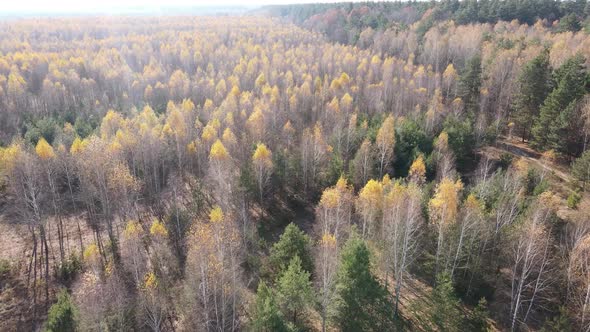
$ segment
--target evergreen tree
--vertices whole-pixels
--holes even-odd
[[[558,31],[561,32],[565,32],[569,31],[574,32],[581,30],[581,25],[579,20],[576,14],[572,13],[562,17],[559,21],[559,26]]]
[[[393,305],[388,293],[371,272],[370,252],[364,241],[356,236],[352,236],[347,242],[342,251],[341,264],[337,275],[335,309],[335,315],[334,320],[341,331],[384,331],[392,329]]]
[[[273,269],[279,276],[287,268],[293,258],[297,256],[300,258],[302,267],[306,271],[311,273],[313,270],[313,262],[310,250],[311,239],[293,223],[290,223],[285,229],[279,240],[275,243],[271,249],[270,260]]]
[[[462,315],[459,309],[459,301],[455,295],[453,286],[449,275],[445,273],[440,275],[437,277],[436,286],[432,292],[431,321],[442,331],[460,331],[462,326]]]
[[[473,116],[477,110],[479,100],[480,90],[482,82],[481,73],[482,75],[481,64],[481,59],[480,55],[475,55],[467,61],[465,68],[460,78],[459,87],[459,95],[464,103],[469,115]]]
[[[525,65],[518,79],[520,89],[515,97],[514,108],[514,121],[521,134],[523,142],[528,138],[534,119],[538,117],[540,107],[550,90],[551,70],[549,59],[549,49],[545,48],[540,54]]]
[[[59,294],[57,303],[53,304],[48,313],[46,332],[64,332],[75,331],[77,326],[76,319],[76,310],[74,305],[68,292],[64,289]]]
[[[546,98],[540,111],[540,115],[533,128],[533,145],[537,148],[543,150],[553,149],[558,152],[570,155],[574,153],[577,143],[581,138],[578,127],[580,120],[573,115],[577,111],[576,104],[579,98],[583,96],[586,91],[586,74],[584,64],[586,59],[580,54],[577,55],[570,58],[557,70],[554,76],[557,85],[553,91]]]
[[[586,188],[586,184],[590,182],[590,151],[586,151],[581,157],[574,161],[572,165],[572,174],[575,178],[581,184],[582,188]]]
[[[293,324],[295,324],[297,319],[297,314],[304,310],[313,300],[313,287],[310,278],[310,273],[306,271],[302,268],[302,260],[296,255],[290,262],[288,267],[279,279],[277,284],[279,301],[282,307],[292,315],[293,319]]]
[[[489,326],[488,321],[489,315],[487,309],[487,302],[485,298],[481,298],[476,306],[473,311],[470,318],[470,324],[473,332],[477,331],[484,332],[488,331]]]
[[[264,332],[286,331],[288,330],[275,298],[275,295],[270,287],[269,287],[262,281],[259,285],[257,290],[254,316],[252,320],[252,330]]]
[[[573,331],[568,315],[566,307],[559,307],[559,314],[550,319],[546,321],[541,330],[541,332],[569,332]]]

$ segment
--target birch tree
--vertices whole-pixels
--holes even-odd
[[[390,114],[384,121],[382,125],[378,131],[375,143],[378,151],[379,156],[380,168],[380,177],[382,177],[384,172],[385,168],[387,168],[393,156],[394,147],[395,143],[395,135],[394,120],[393,115]]]
[[[519,329],[521,325],[525,325],[531,313],[543,299],[544,294],[550,284],[549,272],[551,267],[550,262],[550,235],[547,225],[553,211],[550,202],[551,198],[549,193],[544,193],[531,208],[522,224],[518,228],[509,250],[511,260],[510,265],[511,279],[510,326],[511,331]]]
[[[394,279],[395,299],[395,305],[394,310],[396,317],[398,314],[398,309],[405,278],[409,272],[409,268],[416,256],[418,247],[418,237],[422,223],[421,204],[421,193],[419,188],[414,184],[406,185],[396,182],[390,192],[386,194],[384,199],[383,216],[383,231],[385,268],[387,272],[392,271]],[[386,283],[388,282],[386,273]]]

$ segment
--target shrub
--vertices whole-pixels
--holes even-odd
[[[67,290],[63,289],[59,294],[57,303],[53,304],[49,310],[46,329],[47,332],[64,332],[75,331],[77,326],[76,317],[76,309]]]
[[[578,192],[573,192],[568,196],[567,201],[567,206],[572,209],[577,209],[578,205],[580,202],[582,197],[581,196]]]
[[[5,276],[10,273],[10,263],[9,261],[4,259],[0,259],[0,276]]]
[[[78,255],[73,254],[67,259],[58,267],[56,272],[57,278],[61,282],[67,285],[72,282],[77,273],[81,270],[82,266],[81,260]]]
[[[501,169],[506,170],[512,163],[513,159],[513,155],[509,153],[505,152],[500,155],[499,166]]]

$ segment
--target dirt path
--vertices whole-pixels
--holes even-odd
[[[504,138],[497,141],[496,147],[500,150],[507,152],[520,157],[552,173],[563,181],[566,182],[572,182],[573,180],[569,174],[569,170],[563,165],[559,165],[554,163],[544,162],[540,160],[542,156],[540,153],[532,149],[524,143]]]

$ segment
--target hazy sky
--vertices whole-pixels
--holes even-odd
[[[199,6],[229,6],[233,5],[252,6],[274,4],[307,3],[312,2],[338,2],[343,0],[254,0],[247,1],[231,0],[210,0],[206,1],[192,0],[2,0],[2,5],[0,5],[0,13],[15,12],[45,12],[49,13],[54,12],[91,12],[96,10],[105,11],[129,8],[139,8],[156,10],[160,7],[164,7],[168,8],[172,7]]]

